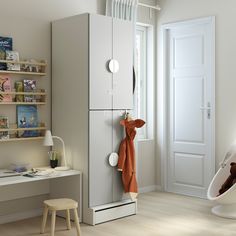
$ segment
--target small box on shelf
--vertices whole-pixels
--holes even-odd
[[[44,89],[37,89],[36,92],[36,102],[41,102],[46,103],[46,90]]]
[[[11,92],[11,78],[9,76],[5,75],[0,75],[0,102],[12,102],[12,98],[11,94],[7,94],[7,92]]]
[[[0,70],[6,70],[7,68],[7,64],[4,62],[6,58],[6,50],[12,50],[13,46],[13,39],[10,37],[4,37],[0,36],[0,60],[3,60],[3,63],[0,63]]]
[[[9,132],[7,130],[9,127],[9,120],[7,116],[0,116],[0,129],[7,129],[4,131],[5,130],[1,131],[0,132],[0,139],[3,140],[9,139]]]
[[[24,91],[23,81],[16,81],[15,84],[15,90],[17,93],[21,92],[25,92]],[[15,98],[15,102],[24,102],[24,96],[20,94],[21,95],[16,95]]]
[[[7,70],[12,71],[20,71],[20,64],[17,63],[18,61],[19,63],[19,53],[16,51],[6,50],[6,60],[9,61],[16,62],[16,63],[9,63],[8,61],[7,65]]]
[[[24,87],[24,92],[32,93],[36,92],[36,80],[29,80],[24,79],[23,81]],[[31,95],[25,94],[24,97],[24,102],[36,102],[36,96],[29,94]]]
[[[29,59],[31,60],[25,60],[21,61],[21,66],[20,70],[23,72],[27,72],[40,73],[45,73],[46,61],[42,60],[39,62],[34,59]]]

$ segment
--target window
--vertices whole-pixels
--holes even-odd
[[[153,62],[153,46],[152,27],[140,25],[136,26],[136,82],[135,105],[135,110],[137,117],[146,121],[146,125],[138,131],[138,137],[141,139],[145,139],[150,138],[150,134],[149,129],[153,128],[150,121],[152,114],[153,106],[152,107],[153,101],[153,91],[152,93],[153,87],[153,70],[152,66]]]

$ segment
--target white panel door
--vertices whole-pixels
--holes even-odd
[[[113,58],[118,61],[119,65],[119,71],[113,74],[113,109],[133,109],[133,34],[132,23],[127,21],[122,20],[113,18]]]
[[[113,134],[112,128],[113,124],[112,119],[112,111],[90,111],[89,114],[89,207],[111,203],[113,200],[113,168],[109,165],[108,160],[109,154],[113,152],[112,145],[112,140]]]
[[[117,111],[113,111],[113,133],[112,137],[113,143],[113,152],[114,152],[118,153],[120,144],[124,137],[124,130],[123,126],[120,125],[120,122],[124,117],[125,110],[115,110]],[[122,181],[122,175],[121,177],[122,172],[117,170],[117,166],[113,168],[113,200],[114,202],[122,200],[124,197],[124,191]]]
[[[112,18],[99,15],[90,14],[90,18],[89,26],[90,24],[89,35],[89,79],[89,103],[90,109],[112,109],[112,75],[108,69],[108,63],[111,58],[112,60]]]
[[[206,19],[172,24],[167,31],[167,44],[168,74],[169,119],[169,137],[167,171],[168,171],[167,186],[168,191],[184,194],[202,197],[206,197],[207,188],[214,174],[215,169],[214,158],[214,67],[214,40],[212,18],[204,18]]]
[[[113,152],[118,153],[120,144],[124,136],[124,131],[123,127],[119,123],[124,116],[124,110],[118,110],[114,111],[90,111],[89,115],[90,124],[89,139],[89,201],[90,207],[101,205],[122,200],[124,193],[122,182],[121,172],[117,170],[117,166],[113,167],[109,165],[109,155]]]

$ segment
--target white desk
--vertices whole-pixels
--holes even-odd
[[[33,177],[17,176],[0,178],[0,202],[18,199],[40,195],[48,194],[50,198],[71,198],[79,202],[79,215],[81,220],[82,214],[82,172],[77,170],[70,170],[66,171],[56,171],[52,174],[48,176],[37,176]]]
[[[54,171],[51,175],[47,176],[40,176],[30,177],[20,176],[6,177],[0,178],[0,187],[3,186],[14,184],[25,183],[37,181],[47,180],[59,178],[71,176],[81,175],[82,173],[81,171],[75,170],[69,170],[67,171]]]

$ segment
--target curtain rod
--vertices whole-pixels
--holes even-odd
[[[154,9],[157,10],[161,10],[160,6],[158,5],[154,6],[142,3],[138,3],[139,6],[141,6]]]

